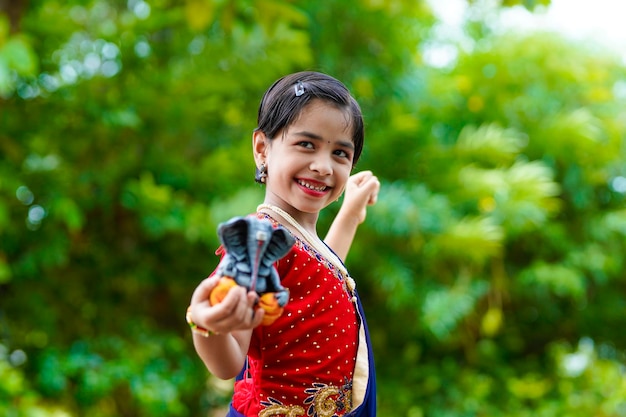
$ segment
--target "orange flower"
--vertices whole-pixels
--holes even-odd
[[[237,285],[236,281],[232,277],[224,276],[220,278],[217,286],[210,292],[209,299],[210,305],[215,305],[219,303],[224,299],[228,292],[231,288]]]

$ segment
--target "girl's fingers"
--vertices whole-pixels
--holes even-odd
[[[247,294],[245,294],[245,290],[242,286],[239,294],[239,298],[237,303],[231,312],[230,317],[230,323],[236,326],[244,325],[250,322],[253,313],[250,304],[248,300]]]
[[[248,302],[250,307],[252,311],[251,320],[251,326],[254,327],[258,326],[261,322],[265,313],[264,309],[258,306],[259,300],[259,296],[256,292],[248,292]]]
[[[349,180],[350,181],[351,181],[354,185],[359,186],[361,185],[374,175],[371,171],[362,171],[352,175]]]
[[[380,183],[376,177],[373,177],[370,187],[371,187],[370,193],[370,197],[368,201],[368,205],[374,205],[377,201],[378,195],[380,188]]]
[[[241,286],[237,286],[230,289],[222,301],[217,305],[200,308],[198,320],[203,320],[198,324],[205,324],[203,327],[219,333],[227,333],[234,330],[249,329],[256,327],[261,321],[264,313],[262,309],[257,307],[258,295],[254,292],[246,292],[245,288]]]
[[[204,280],[197,288],[192,297],[192,315],[194,322],[202,327],[218,332],[224,332],[228,330],[225,325],[228,321],[239,302],[242,290],[239,286],[232,287],[221,302],[215,305],[210,305],[208,298],[210,291],[205,289],[210,287],[212,289],[216,285],[208,280]]]
[[[372,171],[364,171],[354,175],[364,174],[356,178],[354,184],[356,187],[355,192],[365,197],[363,201],[368,205],[372,205],[376,203],[380,187],[380,183],[377,177],[373,175]]]
[[[245,328],[255,327],[254,323],[259,313],[259,310],[263,311],[263,309],[258,306],[259,297],[257,293],[253,291],[249,291],[245,296],[245,302],[240,302],[233,314],[234,321],[239,325]]]
[[[192,293],[191,304],[201,303],[199,302],[207,301],[212,290],[217,284],[219,280],[219,277],[214,275],[203,280],[196,288],[193,294]]]
[[[261,324],[262,321],[264,316],[265,312],[262,308],[257,308],[253,310],[253,315],[251,319],[251,326],[252,328],[256,327]]]

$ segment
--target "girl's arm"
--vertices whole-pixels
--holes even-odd
[[[363,171],[351,176],[347,181],[343,203],[335,219],[331,225],[327,234],[325,241],[342,260],[346,259],[348,253],[356,233],[358,226],[366,219],[366,210],[367,206],[375,204],[377,200],[380,184],[376,176],[370,171]]]
[[[245,287],[237,286],[231,288],[225,298],[218,305],[210,306],[208,298],[211,291],[217,284],[219,277],[213,276],[202,281],[193,293],[190,308],[192,320],[195,324],[205,329],[209,329],[212,333],[208,338],[194,332],[193,340],[196,351],[210,372],[221,379],[232,379],[240,372],[244,365],[252,333],[252,329],[261,323],[264,313],[263,308],[255,308],[257,297],[256,292],[246,292]]]

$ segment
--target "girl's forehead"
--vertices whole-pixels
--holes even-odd
[[[299,113],[287,127],[287,130],[294,125],[302,123],[312,123],[314,126],[318,123],[332,123],[343,126],[343,131],[352,137],[353,131],[353,123],[349,108],[339,106],[333,102],[323,101],[325,100],[315,99],[302,108]]]

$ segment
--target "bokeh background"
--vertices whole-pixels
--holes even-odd
[[[295,1],[291,0],[0,0],[0,415],[14,417],[223,416],[232,385],[209,376],[194,352],[184,314],[194,287],[216,266],[217,223],[252,211],[262,199],[263,189],[254,183],[250,142],[260,96],[273,80],[292,71],[314,68],[344,80],[362,105],[366,119],[366,147],[356,170],[372,169],[383,183],[379,201],[369,212],[347,260],[364,301],[376,353],[380,416],[435,417],[626,416],[626,59],[618,51],[590,38],[573,38],[553,30],[511,24],[511,12],[531,22],[551,10],[550,0],[466,1],[453,28],[434,10],[451,3],[410,0]],[[319,227],[322,236],[339,204],[324,212]],[[596,3],[589,1],[590,19]]]

